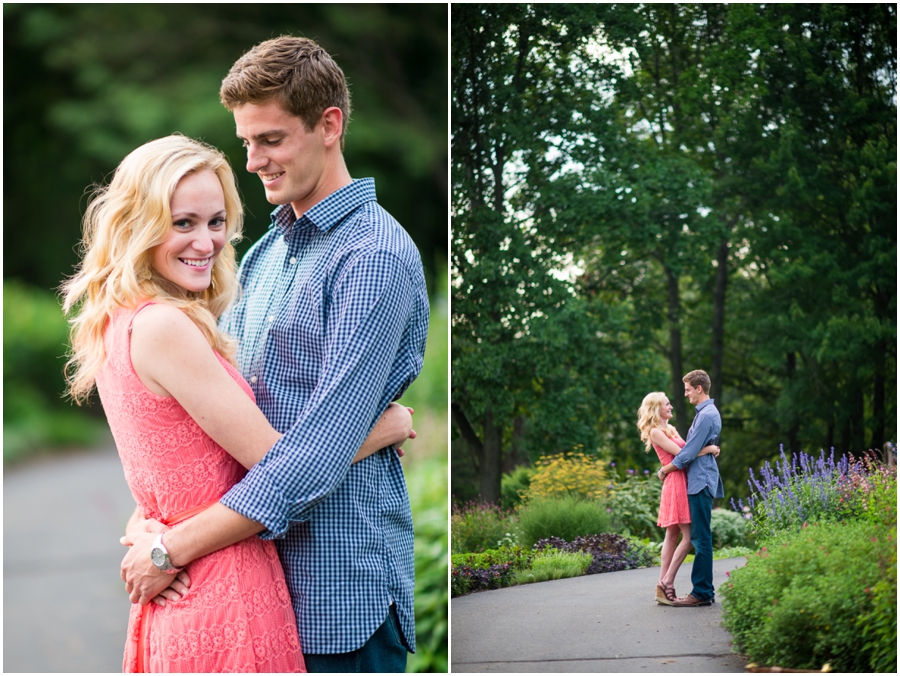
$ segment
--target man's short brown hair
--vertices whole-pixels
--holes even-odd
[[[704,393],[708,395],[710,391],[711,383],[710,378],[706,372],[702,370],[694,370],[685,375],[682,380],[686,383],[695,388],[700,387]]]
[[[327,52],[311,39],[282,36],[258,44],[237,60],[223,81],[220,90],[220,101],[230,111],[247,103],[264,104],[274,100],[286,111],[301,118],[307,131],[312,132],[326,108],[337,107],[342,111],[341,151],[344,147],[344,137],[350,114],[350,95],[344,74]]]

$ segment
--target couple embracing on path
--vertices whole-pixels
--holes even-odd
[[[654,448],[662,465],[657,474],[663,482],[658,522],[658,526],[666,528],[661,557],[661,572],[655,599],[658,604],[680,607],[707,606],[716,601],[713,580],[713,544],[710,524],[713,498],[724,498],[724,490],[715,458],[719,455],[719,441],[722,425],[720,415],[709,395],[711,380],[705,371],[695,370],[684,376],[684,395],[696,408],[696,414],[686,439],[682,440],[677,431],[669,422],[672,416],[672,407],[664,392],[649,393],[644,399],[638,413],[638,427],[647,450]],[[695,552],[691,577],[693,588],[690,594],[682,598],[677,597],[674,586],[675,575],[693,545]]]
[[[413,526],[398,444],[413,436],[410,411],[394,403],[422,370],[428,323],[428,300],[419,253],[406,232],[377,203],[372,179],[351,180],[342,156],[351,100],[343,72],[319,45],[304,38],[281,37],[257,45],[236,62],[222,83],[219,99],[232,114],[247,153],[247,171],[257,174],[274,209],[270,231],[248,251],[237,273],[233,244],[240,238],[243,210],[231,167],[219,150],[176,134],[144,144],[123,159],[109,185],[97,190],[84,216],[83,263],[63,285],[65,311],[72,312],[72,357],[66,370],[72,396],[81,402],[97,387],[137,506],[121,542],[130,547],[120,573],[132,601],[123,667],[125,672],[402,672],[415,645]]]

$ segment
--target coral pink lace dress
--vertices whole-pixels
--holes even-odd
[[[198,559],[187,566],[192,585],[181,601],[167,603],[166,607],[131,605],[123,672],[304,672],[296,623],[279,558],[273,543],[253,537]],[[183,520],[186,511],[215,502],[245,474],[246,470],[200,428],[174,398],[158,396],[146,389],[133,369],[130,356],[130,327],[134,316],[147,304],[134,309],[122,309],[115,315],[105,331],[106,364],[97,376],[97,385],[133,497],[145,515],[169,524]],[[226,369],[252,399],[252,391],[235,369],[217,354]]]
[[[685,474],[683,470],[677,470],[668,474],[663,484],[658,519],[658,526],[665,527],[675,524],[691,522],[689,505],[687,495],[687,483]],[[669,464],[674,460],[675,456],[663,450],[654,444],[653,446],[661,463],[665,465]],[[671,439],[682,449],[686,442],[679,438]]]

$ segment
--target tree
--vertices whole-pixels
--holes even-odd
[[[218,102],[218,87],[234,60],[254,44],[280,34],[308,35],[334,54],[349,80],[353,104],[345,155],[353,175],[375,177],[380,202],[408,229],[421,251],[430,289],[446,262],[447,144],[446,133],[447,31],[446,7],[434,5],[368,5],[354,8],[354,21],[346,21],[347,6],[323,4],[280,5],[8,4],[4,6],[4,125],[8,170],[4,175],[4,237],[8,253],[3,274],[50,290],[74,267],[86,187],[107,178],[126,154],[144,142],[179,131],[217,146],[231,158],[247,210],[245,248],[267,230],[271,208],[255,179],[244,171],[245,154],[234,134],[233,118]]]
[[[452,349],[453,377],[451,410],[456,427],[466,443],[479,472],[481,497],[495,502],[499,497],[503,450],[525,421],[530,441],[545,452],[597,445],[597,383],[619,371],[609,367],[621,351],[598,336],[608,311],[578,302],[562,270],[581,237],[578,220],[557,217],[570,200],[567,180],[556,180],[567,159],[560,153],[560,138],[569,134],[593,103],[585,72],[588,42],[596,27],[596,7],[588,5],[465,5],[453,8],[452,85]]]

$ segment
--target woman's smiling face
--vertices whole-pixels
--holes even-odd
[[[663,397],[663,402],[660,406],[660,418],[663,422],[667,421],[672,418],[672,412],[673,408],[670,402],[667,397]]]
[[[151,250],[151,265],[160,276],[189,292],[202,292],[210,286],[213,267],[226,242],[226,214],[224,192],[216,173],[208,168],[185,176],[177,184],[170,203],[172,226],[165,241]]]

